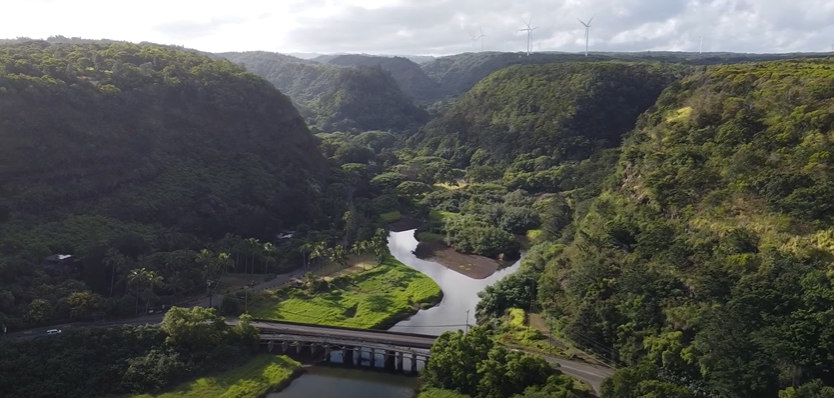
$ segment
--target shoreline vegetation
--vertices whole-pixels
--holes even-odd
[[[422,260],[433,261],[451,270],[473,279],[486,279],[504,266],[510,265],[515,261],[503,261],[479,255],[461,253],[443,243],[443,236],[427,232],[415,232],[415,239],[419,242],[414,252],[415,256]],[[392,232],[403,232],[420,228],[425,222],[413,218],[403,217],[387,225]]]
[[[250,312],[255,318],[369,329],[384,329],[412,316],[418,311],[436,305],[442,300],[443,294],[439,286],[429,277],[416,270],[406,266],[390,255],[386,255],[382,262],[369,269],[351,274],[349,269],[331,277],[303,277],[300,287],[288,287],[256,293],[251,297]]]
[[[473,279],[484,279],[490,276],[503,266],[500,261],[483,256],[461,253],[439,242],[431,241],[422,241],[418,239],[419,243],[414,252],[416,257],[423,260],[433,261],[461,274]]]
[[[262,354],[257,356],[244,365],[227,371],[185,382],[165,392],[157,394],[145,394],[124,396],[119,398],[254,398],[261,398],[272,392],[280,391],[287,387],[293,380],[301,376],[304,372],[302,364],[286,356]]]

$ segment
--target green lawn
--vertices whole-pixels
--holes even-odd
[[[259,355],[245,365],[212,377],[205,377],[179,385],[171,391],[156,395],[143,394],[129,397],[130,398],[261,398],[268,392],[289,381],[293,373],[300,368],[301,364],[285,356],[265,355]]]
[[[460,394],[454,391],[430,388],[423,391],[419,394],[417,398],[470,398],[469,396]]]
[[[269,293],[265,300],[250,307],[250,313],[257,318],[316,324],[362,328],[377,328],[390,326],[403,317],[414,312],[415,308],[436,301],[442,294],[440,288],[432,279],[388,256],[382,264],[370,270],[353,275],[334,279],[329,292],[311,293],[299,288],[285,288]]]

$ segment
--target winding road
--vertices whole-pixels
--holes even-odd
[[[324,327],[317,325],[309,325],[285,324],[259,321],[252,324],[268,333],[276,333],[349,338],[361,341],[381,342],[386,344],[410,346],[416,348],[429,348],[434,341],[435,336],[368,330]],[[156,313],[129,319],[88,323],[73,323],[27,330],[6,335],[6,339],[13,340],[19,340],[40,337],[46,337],[46,331],[52,329],[61,329],[66,331],[83,328],[108,328],[129,325],[159,324],[164,317],[164,313]],[[548,356],[536,352],[524,351],[531,354],[538,355],[550,363],[558,365],[561,371],[590,385],[598,392],[602,381],[613,374],[613,369],[573,360]],[[310,269],[302,269],[290,273],[279,275],[274,279],[255,285],[251,290],[255,291],[278,287],[304,275]],[[222,302],[223,295],[215,295],[211,300],[207,297],[189,305],[193,307],[209,307],[209,303],[216,304]],[[229,324],[235,324],[237,320],[229,320]]]

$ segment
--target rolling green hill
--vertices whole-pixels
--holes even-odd
[[[440,117],[430,122],[407,142],[421,154],[440,156],[451,160],[455,167],[480,166],[491,166],[503,169],[512,164],[531,169],[525,171],[531,172],[554,166],[562,162],[585,159],[600,149],[618,147],[623,135],[631,129],[637,116],[654,103],[658,95],[682,68],[632,63],[555,63],[557,64],[518,66],[504,69],[489,76],[460,98]]]
[[[378,66],[364,66],[346,68],[320,64],[314,61],[303,60],[281,54],[262,52],[224,53],[218,55],[237,63],[241,63],[250,71],[263,77],[292,98],[306,116],[308,124],[326,132],[353,129],[362,131],[375,130],[415,130],[427,120],[427,114],[415,106],[403,92],[390,74]]]
[[[439,83],[443,90],[442,95],[454,97],[467,91],[489,75],[501,69],[514,65],[546,64],[561,62],[588,62],[611,61],[650,62],[671,63],[689,65],[709,65],[759,61],[806,58],[823,58],[831,54],[818,53],[764,54],[728,53],[709,53],[669,52],[662,51],[658,52],[591,52],[587,58],[584,54],[556,52],[536,52],[528,56],[522,53],[490,52],[466,53],[440,57],[419,65],[430,78]]]
[[[189,52],[151,45],[77,45],[30,42],[0,46],[0,305],[0,320],[10,327],[41,324],[52,319],[66,319],[71,312],[64,299],[91,286],[95,292],[124,294],[129,266],[158,271],[166,278],[179,274],[182,284],[171,281],[161,289],[169,294],[204,283],[200,264],[193,264],[193,252],[228,233],[268,240],[285,228],[314,223],[322,217],[316,202],[330,167],[318,149],[318,142],[287,98],[264,80],[229,62],[215,60]],[[71,254],[79,261],[80,275],[51,278],[38,266],[45,256],[58,253]],[[113,271],[104,254],[109,247],[120,251],[132,261]],[[34,299],[45,299],[36,309],[28,304]]]
[[[619,164],[579,226],[575,239],[567,247],[545,243],[551,252],[534,260],[533,268],[543,267],[538,297],[544,310],[556,317],[564,336],[624,365],[604,387],[603,397],[620,398],[643,396],[708,397],[830,397],[834,385],[832,348],[834,325],[834,221],[832,165],[834,118],[834,64],[829,60],[800,60],[708,67],[671,85],[644,116],[622,146]]]
[[[332,65],[353,67],[364,66],[378,66],[390,73],[405,95],[414,100],[422,102],[434,101],[443,98],[443,90],[437,82],[428,77],[418,64],[404,57],[389,57],[349,54],[329,58],[325,63]]]

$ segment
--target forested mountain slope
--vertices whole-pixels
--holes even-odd
[[[530,172],[543,170],[565,161],[585,159],[601,149],[619,146],[622,135],[632,129],[637,116],[651,106],[665,86],[671,82],[682,68],[648,64],[626,63],[556,63],[545,65],[531,65],[506,68],[489,76],[460,98],[440,117],[434,120],[409,139],[408,143],[421,154],[440,156],[451,160],[456,167],[479,166],[492,166],[502,170],[511,164],[529,163]]]
[[[465,53],[448,56],[440,57],[419,65],[430,78],[439,83],[444,90],[444,94],[454,96],[459,95],[469,90],[480,81],[494,72],[513,65],[546,64],[560,61],[585,60],[586,58],[578,54],[556,53],[534,53],[530,55],[519,53],[491,52],[477,52],[473,53]],[[606,57],[598,58],[590,57],[594,59],[609,59]]]
[[[587,58],[584,54],[555,52],[536,52],[528,55],[520,53],[488,52],[465,53],[441,57],[419,65],[430,78],[439,83],[443,89],[443,96],[457,96],[467,91],[480,81],[492,73],[504,68],[515,65],[546,64],[560,62],[628,61],[635,62],[670,63],[688,65],[703,65],[726,64],[744,62],[807,58],[822,58],[829,55],[819,53],[769,54],[723,53],[698,53],[662,51],[658,52],[591,52]]]
[[[418,108],[407,98],[391,75],[378,66],[370,67],[345,68],[320,64],[314,61],[300,59],[280,54],[264,52],[246,52],[242,53],[223,53],[219,55],[236,63],[242,63],[248,70],[265,78],[300,105],[309,125],[327,132],[350,129],[367,130],[404,130],[415,129],[426,121],[427,114]]]
[[[65,297],[88,289],[117,298],[127,290],[126,278],[131,266],[159,271],[167,280],[162,290],[169,293],[205,284],[202,267],[193,263],[195,251],[228,233],[268,240],[282,230],[322,218],[315,204],[328,172],[328,164],[317,148],[318,144],[289,100],[266,81],[227,61],[218,61],[189,52],[148,45],[76,45],[33,42],[0,47],[0,321],[11,327],[38,324],[70,316]],[[77,275],[67,266],[67,275],[51,277],[39,266],[45,255],[72,254],[81,272]],[[132,261],[115,266],[114,254],[105,260],[106,249],[115,249]],[[131,314],[136,306],[132,297],[123,306]],[[29,303],[35,298],[42,300],[33,308]],[[115,315],[114,300],[107,312]]]
[[[390,73],[405,95],[416,101],[433,101],[443,98],[443,90],[439,84],[426,75],[419,65],[404,57],[388,57],[352,54],[331,57],[324,63],[340,66],[378,66]]]
[[[557,317],[565,336],[626,365],[606,385],[603,397],[831,397],[834,387],[834,293],[832,264],[834,247],[832,159],[834,148],[834,64],[829,59],[728,65],[705,68],[670,86],[642,118],[623,146],[618,168],[580,224],[575,240],[566,247],[550,244],[549,255],[540,257],[534,268],[543,267],[538,296],[543,308]]]

